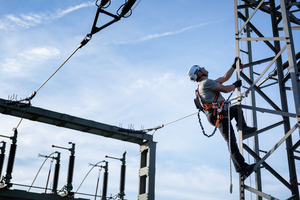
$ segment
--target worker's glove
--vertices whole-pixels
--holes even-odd
[[[240,80],[237,81],[232,84],[236,87],[235,88],[241,87],[242,83],[242,81]]]
[[[241,65],[241,59],[238,57],[236,57],[233,64],[232,63],[232,68],[236,69],[236,64],[238,60],[241,67],[242,63]]]

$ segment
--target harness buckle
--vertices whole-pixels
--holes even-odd
[[[212,102],[212,108],[219,108],[219,103]]]
[[[217,110],[219,114],[220,113],[221,113],[222,110],[224,105],[225,101],[223,101],[219,103],[219,106]]]

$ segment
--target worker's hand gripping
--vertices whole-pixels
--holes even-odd
[[[237,81],[232,84],[236,87],[234,88],[241,87],[242,83],[242,81],[240,80]]]
[[[236,69],[236,64],[238,60],[240,66],[242,67],[241,59],[239,57],[235,57],[234,63],[232,64],[232,68]]]

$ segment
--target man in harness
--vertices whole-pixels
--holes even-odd
[[[225,100],[221,93],[221,92],[228,93],[235,90],[236,88],[241,86],[241,80],[239,80],[230,85],[221,85],[230,79],[233,73],[236,68],[236,62],[241,60],[238,58],[236,58],[233,64],[227,72],[223,76],[218,78],[214,80],[208,78],[208,71],[203,67],[198,66],[200,65],[195,65],[190,68],[188,72],[188,75],[191,80],[199,83],[196,92],[197,97],[202,105],[203,109],[202,110],[205,114],[209,122],[219,130],[226,141],[230,151],[232,160],[236,170],[242,176],[248,176],[250,171],[251,172],[254,165],[250,165],[246,163],[244,157],[240,154],[232,125],[228,119],[228,112],[222,109]],[[249,134],[255,132],[257,128],[251,127],[247,127],[243,114],[240,116],[242,119],[242,128],[243,134]],[[238,112],[239,107],[236,105],[230,107],[230,119],[231,121],[234,117],[237,123],[239,119]],[[229,124],[230,126],[230,137],[229,134]]]

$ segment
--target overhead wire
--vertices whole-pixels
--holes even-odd
[[[39,169],[34,179],[33,180],[33,181],[28,190],[28,192],[29,192],[37,178],[41,170],[45,163],[48,159],[49,158],[51,158],[51,154],[52,155],[57,152],[54,152],[52,153],[48,156],[46,156],[46,157]]]
[[[75,193],[77,193],[80,188],[87,177],[94,168],[99,164],[106,161],[103,160],[101,161],[100,161],[92,166],[91,168],[87,173],[78,187]]]
[[[59,66],[50,76],[35,92],[33,93],[37,93],[50,79],[59,71],[72,56],[77,52],[79,48],[81,48],[80,44],[73,53]]]
[[[40,89],[57,73],[65,64],[78,50],[78,49],[82,47],[82,42],[71,55],[57,68],[43,84],[28,97],[18,101],[16,102],[20,103],[26,101],[28,101],[28,103],[26,107],[30,106],[31,105],[31,101],[35,96]],[[19,121],[16,127],[14,128],[18,129],[22,122],[24,118],[24,116],[26,113],[26,109],[25,109],[20,120]]]
[[[132,9],[133,12],[137,6],[138,6],[141,1],[142,0],[139,0],[136,4]]]

